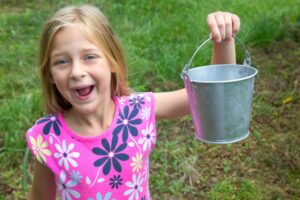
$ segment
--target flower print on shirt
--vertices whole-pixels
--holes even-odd
[[[141,113],[141,118],[147,120],[147,122],[150,116],[151,110],[151,108],[149,107],[144,107],[146,108],[142,108]]]
[[[65,168],[68,172],[69,168],[69,162],[73,167],[77,167],[78,165],[76,161],[72,158],[79,158],[80,154],[79,152],[71,152],[73,149],[75,145],[72,142],[68,147],[65,140],[62,141],[62,146],[58,145],[60,144],[55,144],[55,147],[58,152],[54,153],[54,157],[59,159],[58,163],[61,168],[63,163]]]
[[[103,199],[102,196],[98,191],[96,195],[96,200],[116,200],[113,198],[114,199],[110,199],[112,195],[112,193],[111,192],[107,192],[104,197]],[[95,200],[92,198],[88,198],[88,200]]]
[[[112,139],[111,147],[105,137],[101,142],[104,149],[96,147],[93,148],[92,151],[94,154],[102,156],[103,157],[99,159],[94,162],[94,167],[98,167],[104,164],[103,169],[103,174],[105,175],[109,174],[109,173],[111,169],[111,162],[116,172],[121,172],[122,168],[119,162],[119,160],[121,161],[125,161],[129,159],[129,155],[123,153],[119,153],[124,150],[127,146],[127,144],[123,142],[120,146],[116,147],[116,146],[118,142],[118,137],[114,136]]]
[[[79,171],[74,171],[74,170],[70,172],[69,175],[71,176],[69,176],[71,180],[76,181],[74,182],[80,183],[82,180],[82,176],[81,176]]]
[[[136,108],[141,109],[143,104],[145,104],[144,99],[145,98],[140,96],[136,96],[134,97],[130,99],[129,98],[130,106],[134,106],[134,108]]]
[[[120,97],[119,99],[118,97],[119,103],[120,104],[122,105],[126,103],[127,99],[127,97]]]
[[[29,137],[30,142],[32,146],[33,152],[39,162],[40,161],[42,163],[46,163],[46,159],[45,155],[48,156],[52,155],[51,154],[51,151],[48,149],[45,148],[49,145],[48,144],[45,140],[43,143],[43,140],[42,135],[38,135],[37,139],[35,141],[34,137],[30,136]]]
[[[115,174],[112,179],[111,177],[109,180],[110,180],[109,186],[110,184],[111,186],[111,188],[114,189],[114,188],[118,189],[121,184],[122,186],[122,182],[123,180],[120,175],[116,176]]]
[[[54,115],[49,115],[43,118],[38,121],[37,120],[37,124],[41,124],[42,123],[47,122],[43,128],[43,133],[46,135],[48,135],[50,132],[52,126],[54,130],[54,132],[58,137],[60,134],[60,127],[62,127],[62,125],[58,118],[57,114]]]
[[[126,142],[128,138],[128,133],[129,133],[133,136],[137,136],[138,134],[138,129],[134,126],[142,123],[142,120],[140,119],[134,119],[138,113],[140,111],[136,108],[134,108],[129,114],[129,107],[127,106],[125,106],[123,114],[120,110],[119,118],[117,121],[117,126],[114,130],[112,135],[117,136],[122,129],[123,131],[122,138],[123,142]]]
[[[63,171],[62,170],[59,177],[57,181],[56,179],[58,190],[61,194],[62,200],[72,200],[72,196],[73,197],[77,199],[81,197],[80,193],[71,188],[77,186],[78,182],[71,180],[67,181],[66,173]]]
[[[135,173],[132,177],[132,182],[128,181],[125,185],[131,189],[126,190],[124,193],[125,196],[130,195],[128,200],[134,200],[132,199],[138,200],[139,198],[139,192],[143,192],[143,188],[142,185],[143,181],[143,177],[142,176],[140,172],[137,178]]]
[[[134,157],[132,157],[132,161],[134,161],[129,165],[133,167],[133,172],[139,172],[142,168],[142,164],[143,160],[142,158],[142,154],[136,153],[136,156]]]
[[[143,129],[141,132],[144,137],[139,139],[138,143],[141,144],[143,144],[143,151],[150,150],[151,146],[151,144],[155,144],[156,139],[155,137],[155,133],[153,129],[153,125],[154,124],[150,123],[150,126],[146,125],[146,129]]]

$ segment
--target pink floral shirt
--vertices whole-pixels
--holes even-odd
[[[26,137],[29,148],[36,159],[45,165],[55,174],[57,190],[63,200],[79,199],[92,200],[107,200],[118,199],[143,200],[150,199],[149,186],[149,155],[155,146],[156,138],[156,131],[154,107],[154,98],[153,93],[141,93],[128,96],[114,98],[115,108],[114,118],[112,124],[106,131],[95,137],[82,137],[72,131],[65,122],[62,113],[47,116],[38,120],[32,128],[28,130]]]

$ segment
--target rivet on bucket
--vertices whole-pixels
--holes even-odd
[[[249,128],[252,104],[252,99],[254,87],[254,82],[257,71],[256,69],[250,66],[251,62],[250,54],[245,48],[243,44],[236,36],[235,39],[241,43],[246,56],[246,58],[243,65],[233,64],[222,64],[197,67],[189,69],[194,57],[204,44],[211,40],[210,38],[203,42],[194,53],[189,63],[184,68],[181,75],[184,81],[187,92],[194,125],[196,138],[207,143],[222,144],[226,144],[236,142],[245,139],[249,134]]]

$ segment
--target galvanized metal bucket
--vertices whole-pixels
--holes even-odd
[[[240,43],[245,53],[246,57],[243,64],[220,64],[197,67],[190,69],[190,66],[195,56],[198,52],[211,38],[208,39],[202,43],[194,53],[188,64],[184,68],[181,75],[184,81],[188,96],[189,104],[191,111],[196,138],[207,143],[222,144],[226,144],[236,142],[245,139],[249,134],[249,128],[255,77],[257,73],[256,69],[250,66],[251,62],[250,55],[241,41],[236,37],[234,39]]]

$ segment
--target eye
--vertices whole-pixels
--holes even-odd
[[[58,59],[54,61],[54,65],[64,65],[69,63],[69,60],[64,58],[59,58],[61,59]]]
[[[84,59],[85,60],[92,60],[97,58],[100,57],[94,54],[89,54],[85,56]]]

